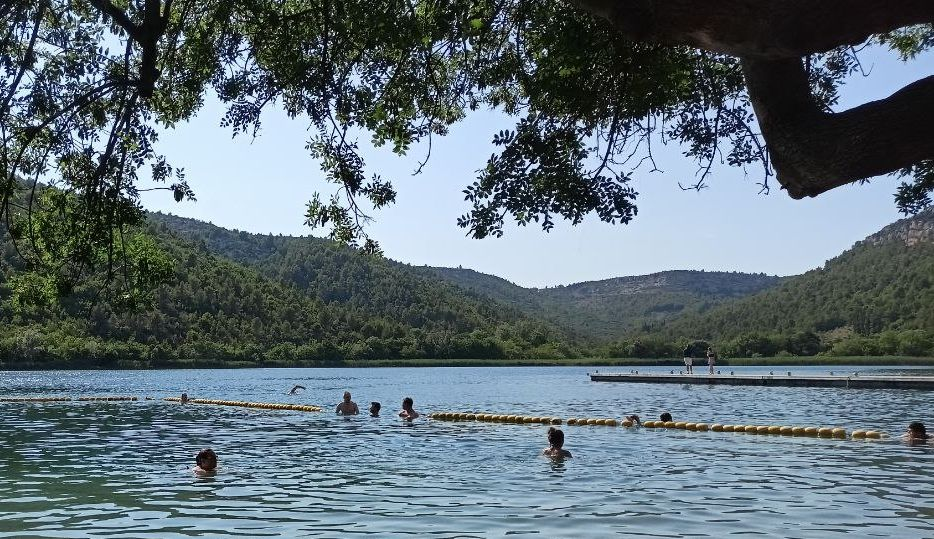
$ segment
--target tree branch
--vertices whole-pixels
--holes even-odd
[[[140,28],[132,22],[123,10],[115,6],[108,0],[89,0],[90,3],[101,12],[109,16],[135,40],[139,40]]]
[[[934,75],[924,78],[906,86],[888,97],[836,113],[822,111],[812,97],[805,70],[800,59],[769,60],[760,58],[742,58],[742,65],[750,98],[771,156],[777,179],[793,198],[813,197],[836,187],[875,176],[893,172],[921,161],[934,158],[934,131],[930,127],[929,119],[934,111]]]
[[[877,0],[573,0],[582,8],[609,21],[629,39],[669,45],[687,45],[715,52],[737,56],[760,56],[776,58],[798,57],[828,51],[838,47],[859,44],[872,35],[911,25],[934,23],[934,0],[895,0],[888,2]]]

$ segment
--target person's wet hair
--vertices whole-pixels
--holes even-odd
[[[381,406],[380,402],[374,401],[372,402],[371,403],[371,410],[375,412],[379,412],[381,408]]]
[[[402,405],[403,409],[409,409],[413,407],[414,403],[413,399],[410,397],[405,397],[403,400]]]
[[[666,422],[673,421],[672,416],[669,412],[665,412],[661,414],[660,419],[661,421]]]
[[[206,448],[199,452],[196,457],[196,465],[206,471],[211,471],[217,466],[217,455],[212,449]]]
[[[927,436],[925,425],[923,423],[915,421],[910,423],[907,429],[912,432],[912,434],[919,437],[926,438]]]
[[[550,427],[548,431],[548,441],[551,446],[559,449],[563,447],[564,439],[564,433],[559,429],[552,427]]]

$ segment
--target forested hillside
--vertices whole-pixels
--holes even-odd
[[[513,306],[531,316],[541,317],[556,324],[570,328],[577,334],[601,341],[616,339],[626,335],[649,330],[661,322],[691,313],[702,313],[716,305],[768,289],[783,281],[780,277],[732,272],[670,271],[641,276],[623,277],[541,289],[526,289],[500,278],[461,268],[429,268],[432,272],[465,289]]]
[[[680,338],[701,338],[719,342],[727,354],[743,356],[788,353],[804,355],[825,351],[841,355],[865,355],[888,354],[917,355],[934,354],[934,210],[930,209],[910,219],[903,219],[883,229],[819,268],[788,280],[776,288],[714,308],[706,313],[676,319],[649,333],[646,337],[670,341]]]
[[[118,365],[159,366],[181,364],[191,360],[254,365],[336,364],[349,359],[570,357],[580,353],[561,332],[492,301],[460,294],[455,287],[398,271],[395,264],[320,240],[246,235],[218,229],[195,245],[177,236],[156,218],[149,231],[175,263],[174,279],[158,290],[151,305],[137,311],[122,311],[107,303],[93,304],[93,290],[80,290],[57,308],[14,313],[6,306],[0,315],[0,358],[8,368],[29,365],[101,366]],[[221,244],[240,251],[227,258],[207,248]],[[6,278],[1,278],[0,294],[7,299]],[[254,262],[253,266],[233,262],[231,258]],[[4,254],[14,255],[8,244]]]

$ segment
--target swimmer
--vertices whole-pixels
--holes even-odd
[[[625,416],[625,419],[632,422],[634,424],[640,426],[642,425],[640,418],[638,415],[632,414],[634,415],[631,415]]]
[[[299,389],[303,390],[307,389],[304,386],[300,385],[295,385],[289,392],[288,394],[292,395],[296,394]]]
[[[547,434],[549,445],[550,446],[542,450],[542,454],[549,457],[559,459],[573,457],[569,451],[563,449],[564,437],[564,432],[553,427],[550,427]]]
[[[378,401],[373,401],[370,406],[369,408],[369,412],[372,418],[373,417],[379,417],[379,413],[381,409],[381,405]]]
[[[183,404],[184,404],[188,403],[189,399],[187,393],[183,392],[181,395],[180,399],[180,403]]]
[[[215,473],[218,461],[216,453],[211,448],[206,448],[199,452],[196,457],[196,466],[193,470],[194,473],[198,475],[210,475]]]
[[[345,391],[343,395],[343,401],[337,405],[336,410],[337,415],[355,415],[359,414],[359,410],[357,404],[351,400],[351,392]]]
[[[419,417],[420,414],[413,409],[414,403],[412,397],[407,397],[403,399],[402,406],[402,411],[398,415],[402,418],[408,420],[412,420]]]
[[[930,437],[926,432],[926,429],[923,423],[915,421],[909,424],[908,428],[903,437],[906,441],[913,444],[918,443],[927,443]]]
[[[673,421],[672,416],[669,412],[665,412],[660,415],[660,420],[663,422],[668,422]]]

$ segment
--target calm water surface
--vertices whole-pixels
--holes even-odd
[[[585,374],[594,368],[548,368],[301,369],[245,370],[0,372],[0,396],[133,395],[161,400],[118,403],[0,404],[0,537],[156,537],[377,536],[489,537],[532,534],[542,537],[733,537],[934,537],[934,447],[908,447],[895,438],[877,442],[598,427],[565,427],[566,445],[575,458],[557,464],[538,455],[546,443],[544,426],[418,420],[409,426],[394,418],[402,398],[410,394],[421,412],[477,410],[566,417],[619,417],[630,412],[653,418],[666,409],[681,421],[877,428],[897,436],[911,418],[934,425],[934,393],[908,390],[866,390],[592,383]],[[324,405],[325,414],[165,403],[160,399],[186,391],[193,397]],[[329,413],[347,388],[363,410],[371,400],[382,401],[384,417],[341,418]],[[191,473],[194,452],[210,445],[220,456],[219,474],[201,479]],[[811,369],[793,367],[794,373],[844,371],[841,367]],[[735,368],[743,374],[787,369],[773,368]],[[284,394],[296,383],[308,388],[296,396]],[[864,373],[900,372],[906,369],[859,369]]]

